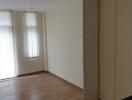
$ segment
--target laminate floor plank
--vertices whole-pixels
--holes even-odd
[[[83,92],[79,89],[58,78],[48,73],[42,73],[44,74],[40,74],[28,76],[20,77],[8,80],[2,81],[0,81],[0,100],[83,100]]]

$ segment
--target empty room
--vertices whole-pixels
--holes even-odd
[[[132,38],[132,11],[131,13],[132,5],[132,0],[0,0],[0,100],[132,100]]]
[[[83,78],[83,0],[0,0],[0,100],[83,100],[83,89],[84,85]]]

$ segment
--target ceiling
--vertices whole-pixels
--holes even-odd
[[[61,5],[68,2],[69,1],[71,0],[0,0],[0,10],[9,10],[24,11],[45,11],[56,6]]]

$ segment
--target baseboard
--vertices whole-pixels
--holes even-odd
[[[83,92],[83,88],[81,88],[78,86],[66,80],[55,74],[49,71],[48,73],[55,77],[60,79],[70,85],[74,87]]]
[[[42,70],[42,71],[33,72],[24,74],[16,75],[18,76],[8,78],[2,79],[0,79],[0,82],[9,81],[7,80],[16,79],[18,77],[22,77],[26,76],[37,75],[47,73],[49,72],[47,71]]]
[[[48,71],[41,70],[43,71],[40,71],[28,73],[18,75],[17,77],[21,77],[34,75],[39,74],[48,73]]]

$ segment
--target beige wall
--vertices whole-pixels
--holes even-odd
[[[127,96],[128,96],[132,95],[132,14],[131,10],[132,8],[132,0],[116,0],[118,1],[117,10],[118,11],[117,18],[117,69],[116,67],[117,73],[117,86],[116,84],[117,92],[117,96],[116,100],[119,100]]]
[[[116,6],[115,1],[117,0],[101,0],[100,5],[100,96],[101,100],[114,100],[115,90],[114,91],[115,81],[115,50],[115,43],[116,23],[115,25],[116,19],[116,12],[115,8]]]
[[[55,74],[72,83],[82,88],[83,88],[83,7],[82,0],[70,0],[70,1],[63,5],[58,6],[53,9],[47,11],[46,14],[47,33],[48,59],[48,66],[49,71]]]
[[[102,0],[102,6],[101,4],[102,10],[101,8],[102,13],[101,18],[101,96],[102,100],[120,100],[128,96],[132,95],[132,50],[132,11],[131,13],[132,5],[132,1],[130,0]]]
[[[84,83],[85,87],[84,88],[85,100],[98,100],[99,98],[99,94],[98,94],[99,89],[98,84],[99,84],[98,80],[99,76],[98,69],[98,42],[99,26],[99,0],[84,0],[84,81],[85,79]]]

